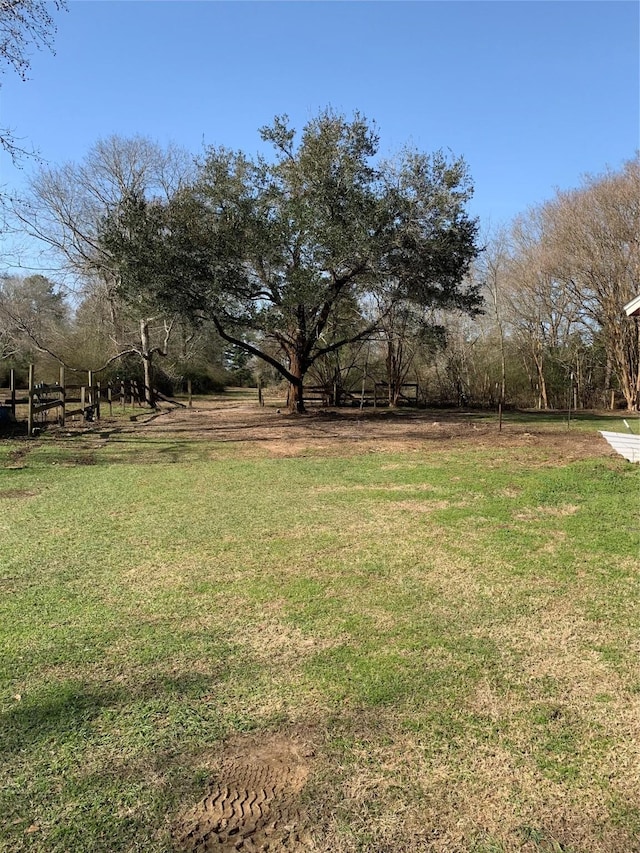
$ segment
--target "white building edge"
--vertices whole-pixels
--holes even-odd
[[[635,463],[640,462],[640,435],[629,433],[630,434],[616,432],[600,431],[600,433],[603,437],[614,450],[630,462]]]
[[[640,294],[637,296],[624,306],[624,309],[628,317],[629,316],[640,316]]]
[[[614,432],[600,431],[603,437],[616,452],[631,462],[640,462],[640,435]],[[640,317],[640,294],[624,306],[624,310],[629,317]]]

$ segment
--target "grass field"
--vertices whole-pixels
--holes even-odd
[[[267,773],[273,814],[281,807],[269,850],[369,851],[630,853],[640,850],[640,607],[638,514],[640,469],[613,455],[596,437],[602,422],[584,415],[573,428],[593,437],[594,453],[567,460],[549,449],[568,424],[513,415],[499,443],[412,441],[410,448],[332,443],[329,453],[310,443],[278,454],[246,439],[239,429],[234,441],[145,425],[0,441],[0,850],[51,853],[258,849],[258,835],[216,828],[215,793],[247,787],[259,773]],[[520,439],[526,429],[537,438],[533,448]]]

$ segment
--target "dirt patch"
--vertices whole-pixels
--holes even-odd
[[[15,489],[0,490],[0,500],[5,499],[22,499],[36,496],[39,492],[25,489]]]
[[[254,452],[260,456],[289,457],[304,455],[345,456],[355,453],[398,453],[429,449],[456,450],[463,446],[480,450],[509,449],[529,460],[538,459],[543,464],[567,463],[582,458],[616,456],[600,435],[591,432],[569,431],[544,425],[534,432],[530,425],[504,424],[502,431],[481,412],[437,412],[398,410],[320,409],[301,415],[292,415],[268,406],[263,408],[252,402],[216,400],[198,401],[198,407],[174,409],[153,415],[143,422],[119,424],[115,432],[121,441],[130,432],[168,441],[189,442],[234,443],[244,454]],[[109,422],[104,419],[97,429],[103,438],[110,438]]]
[[[274,734],[263,738],[245,737],[228,746],[221,758],[216,773],[204,798],[195,806],[184,812],[174,823],[172,834],[174,849],[188,853],[220,853],[264,851],[287,851],[311,849],[313,845],[309,830],[308,821],[300,796],[309,776],[314,753],[310,746],[302,741],[282,734]]]
[[[19,470],[25,467],[25,460],[28,454],[30,448],[27,446],[21,446],[10,451],[7,457],[7,460],[4,466],[5,468],[10,469]]]

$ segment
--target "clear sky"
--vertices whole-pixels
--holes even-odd
[[[157,0],[70,0],[68,13],[57,14],[56,55],[33,52],[30,80],[24,83],[9,70],[1,77],[0,123],[37,148],[52,165],[79,160],[100,137],[143,134],[163,144],[173,142],[199,154],[204,143],[243,149],[252,154],[261,149],[258,128],[284,112],[297,128],[327,105],[348,115],[357,109],[378,124],[382,153],[391,153],[408,142],[427,152],[442,148],[466,159],[477,190],[469,210],[480,217],[484,229],[495,227],[563,189],[579,185],[582,175],[619,167],[640,148],[639,2],[532,1],[364,2],[242,2],[172,2]],[[19,188],[33,167],[28,162],[19,172],[2,156],[0,182],[8,189]]]

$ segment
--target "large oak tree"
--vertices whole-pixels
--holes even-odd
[[[477,225],[464,208],[473,191],[464,161],[407,150],[390,162],[378,161],[378,137],[373,127],[357,113],[351,120],[326,110],[305,126],[299,138],[284,116],[261,130],[261,138],[273,147],[270,158],[213,148],[207,150],[194,185],[174,195],[166,206],[149,204],[134,194],[103,223],[102,244],[117,261],[124,290],[130,294],[151,289],[168,310],[212,320],[223,339],[270,364],[290,383],[289,406],[292,411],[304,411],[304,377],[318,359],[378,329],[381,318],[376,306],[409,302],[475,311],[480,303],[477,291],[465,278],[476,252]]]

